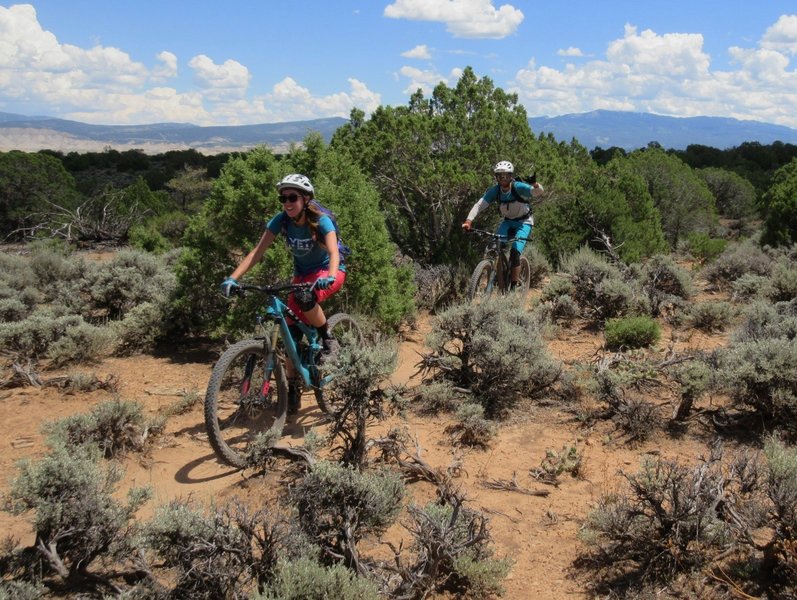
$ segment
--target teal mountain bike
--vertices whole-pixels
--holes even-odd
[[[488,240],[483,259],[478,263],[471,276],[468,287],[468,297],[471,302],[481,298],[488,297],[494,292],[504,294],[510,291],[511,275],[511,269],[508,256],[508,250],[513,242],[519,239],[530,241],[529,238],[509,238],[492,232],[475,229],[469,231],[478,236],[487,238]],[[527,257],[520,256],[520,285],[518,291],[525,295],[529,291],[531,275],[531,266]]]
[[[240,468],[245,467],[248,446],[261,434],[266,434],[272,446],[279,442],[286,421],[288,406],[288,380],[284,362],[291,361],[302,392],[312,389],[319,407],[325,414],[333,416],[337,409],[324,394],[324,387],[333,378],[317,363],[322,343],[315,328],[304,324],[278,295],[302,288],[311,288],[312,283],[265,286],[242,284],[232,292],[243,296],[251,291],[266,295],[265,311],[257,317],[258,330],[262,335],[232,344],[222,355],[214,366],[205,396],[204,411],[205,425],[210,444],[219,459],[226,464]],[[329,331],[336,337],[341,345],[362,343],[361,331],[355,320],[345,313],[338,313],[328,318]],[[295,341],[289,329],[289,317],[304,334],[300,342]],[[263,326],[264,321],[274,322],[270,330]]]

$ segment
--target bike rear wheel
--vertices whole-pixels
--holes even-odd
[[[351,346],[360,346],[363,342],[363,338],[361,330],[355,319],[346,313],[338,313],[328,318],[328,331],[333,334],[340,344],[341,349]],[[325,393],[322,386],[317,385],[321,382],[316,380],[314,390],[317,403],[323,412],[330,416],[335,416],[341,407],[332,394]],[[319,379],[323,375],[317,369],[316,374]]]
[[[206,429],[210,444],[219,459],[226,464],[240,468],[248,466],[247,457],[250,445],[261,435],[265,435],[269,445],[274,445],[281,435],[286,420],[288,386],[283,364],[276,352],[272,352],[268,340],[244,340],[233,345],[225,351],[213,369],[206,393],[204,411]]]
[[[468,286],[468,297],[472,302],[478,298],[485,298],[490,296],[496,284],[493,261],[484,259],[475,267]]]

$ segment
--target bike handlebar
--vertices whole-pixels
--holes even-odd
[[[272,286],[263,286],[241,283],[237,286],[231,289],[231,293],[243,296],[246,291],[255,291],[266,294],[275,294],[286,291],[293,291],[299,289],[311,289],[316,284],[312,283],[292,283],[280,284]]]
[[[507,236],[484,230],[476,229],[470,228],[472,229],[467,230],[467,233],[471,233],[500,240],[502,242],[507,243],[511,243],[515,241],[531,241],[531,238],[516,237],[512,238],[508,238]]]

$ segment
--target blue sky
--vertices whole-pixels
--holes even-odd
[[[627,110],[675,116],[711,115],[769,122],[797,128],[797,4],[792,0],[667,0],[553,0],[549,1],[437,0],[191,0],[35,0],[25,5],[0,1],[0,111],[32,115],[45,115],[100,124],[141,124],[157,122],[186,122],[202,125],[269,123],[348,115],[355,106],[369,113],[381,105],[404,105],[418,87],[428,95],[439,81],[453,87],[467,65],[505,90],[515,92],[531,117],[587,112],[596,109]]]

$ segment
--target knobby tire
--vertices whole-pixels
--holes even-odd
[[[478,263],[472,274],[468,287],[468,297],[471,302],[480,297],[489,297],[493,290],[497,282],[497,278],[493,278],[494,265],[492,260],[485,259]]]
[[[285,423],[287,411],[288,384],[283,364],[276,352],[271,352],[268,340],[251,340],[239,341],[227,349],[214,366],[206,393],[204,409],[205,425],[211,447],[222,462],[234,467],[243,468],[247,466],[246,457],[249,446],[261,432],[270,435],[274,441],[279,439]],[[268,392],[263,396],[264,381],[268,384]],[[265,363],[270,358],[271,368]],[[248,378],[244,375],[250,371]]]

